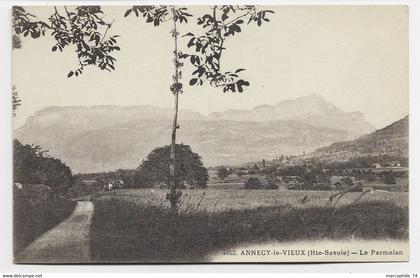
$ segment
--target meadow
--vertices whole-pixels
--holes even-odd
[[[376,192],[363,194],[354,191],[343,195],[337,203],[337,196],[331,203],[330,196],[338,192],[270,190],[184,190],[179,211],[175,216],[170,210],[168,202],[165,198],[166,189],[126,189],[97,194],[92,197],[95,207],[91,228],[91,253],[95,261],[120,263],[195,262],[207,262],[211,253],[245,244],[261,244],[274,241],[279,242],[325,239],[331,240],[354,239],[408,239],[408,193]]]
[[[192,209],[201,211],[214,212],[229,210],[252,209],[262,207],[283,206],[299,208],[306,207],[321,207],[331,205],[329,201],[329,197],[339,192],[337,191],[314,191],[280,190],[272,190],[216,189],[187,189],[183,191],[179,212],[181,213]],[[169,203],[165,198],[167,191],[166,189],[124,189],[103,193],[96,196],[102,199],[112,199],[117,198],[124,201],[137,203],[142,205],[169,208]],[[400,192],[374,191],[362,196],[359,201],[389,201],[401,207],[408,207],[408,193]],[[337,204],[338,207],[354,203],[360,197],[361,193],[357,192],[349,192],[342,197]],[[307,196],[304,203],[301,201]]]

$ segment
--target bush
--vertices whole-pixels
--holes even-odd
[[[263,188],[269,190],[279,189],[279,185],[276,183],[274,182],[270,182]]]
[[[344,186],[348,187],[353,186],[353,180],[349,177],[345,177],[341,179],[341,183],[342,182]]]
[[[389,185],[392,184],[396,184],[396,179],[395,174],[391,171],[385,171],[387,172],[383,172],[381,179],[384,183]]]
[[[240,171],[242,170],[238,171],[237,170],[236,175],[239,177],[241,177],[247,174],[246,173],[245,171]]]
[[[175,150],[175,179],[179,185],[186,183],[193,187],[203,188],[207,187],[208,175],[207,169],[203,165],[200,156],[192,151],[190,146],[181,144],[177,144]],[[138,187],[152,187],[157,184],[162,183],[169,184],[170,178],[169,168],[170,162],[170,146],[165,146],[163,147],[159,147],[153,150],[142,163],[139,167],[134,179]]]
[[[229,171],[224,167],[222,167],[218,169],[217,172],[217,176],[222,179],[224,179],[229,175]]]
[[[377,180],[375,175],[371,173],[369,174],[367,174],[366,178],[368,182],[375,182]]]
[[[263,187],[261,182],[258,178],[254,177],[251,177],[247,179],[245,183],[245,189],[262,189]]]
[[[57,191],[62,189],[69,188],[75,181],[70,168],[59,160],[48,156],[48,151],[44,150],[39,146],[35,145],[25,145],[15,139],[13,143],[13,176],[14,182],[36,184],[43,184],[48,186]]]

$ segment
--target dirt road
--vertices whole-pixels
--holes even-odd
[[[91,262],[89,246],[89,231],[94,207],[92,202],[88,201],[79,201],[72,215],[70,216],[57,226],[46,232],[21,251],[15,259],[15,263],[89,263]]]

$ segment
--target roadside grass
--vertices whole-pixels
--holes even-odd
[[[76,205],[76,202],[66,200],[58,198],[54,199],[46,193],[27,191],[20,191],[14,190],[13,196],[14,200],[13,205],[13,237],[14,255],[15,255],[40,235],[58,224],[72,213]]]
[[[211,254],[243,244],[256,244],[273,241],[283,242],[288,241],[322,239],[345,239],[349,238],[366,239],[408,239],[408,209],[391,201],[367,200],[345,204],[335,207],[324,205],[292,205],[288,203],[250,208],[220,210],[200,207],[205,197],[196,200],[183,207],[177,215],[172,215],[165,202],[160,205],[153,201],[141,202],[126,197],[127,191],[94,197],[95,207],[90,233],[91,239],[91,254],[95,262],[134,263],[177,262],[206,262]]]

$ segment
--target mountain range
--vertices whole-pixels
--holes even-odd
[[[207,166],[234,164],[274,157],[281,154],[294,155],[311,152],[336,142],[351,140],[376,129],[366,121],[362,113],[358,112],[345,113],[318,95],[310,95],[305,97],[283,101],[277,104],[259,106],[251,110],[230,110],[223,112],[212,113],[206,116],[190,110],[180,110],[179,116],[180,126],[178,133],[177,142],[187,144],[202,157],[203,163]],[[14,137],[25,143],[37,144],[48,150],[51,156],[59,158],[68,165],[77,173],[107,171],[123,168],[136,168],[152,149],[169,143],[173,113],[173,109],[153,106],[52,106],[37,112],[27,120],[23,126],[15,130]]]
[[[263,122],[267,122],[279,120],[292,120],[306,123],[316,127],[327,127],[340,130],[345,130],[360,135],[371,132],[376,129],[364,119],[364,115],[360,112],[353,112],[347,113],[342,111],[332,104],[326,101],[319,95],[314,94],[307,96],[283,101],[275,105],[264,105],[255,107],[253,110],[230,110],[223,112],[213,113],[209,115],[209,119],[214,120],[254,121]]]

